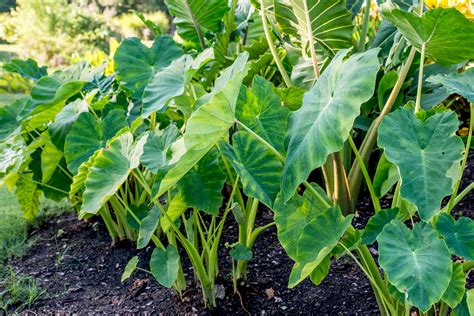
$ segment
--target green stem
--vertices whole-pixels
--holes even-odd
[[[113,219],[110,214],[110,212],[103,207],[99,210],[99,214],[104,222],[111,238],[114,241],[119,237],[117,233],[117,228],[116,230],[117,225],[113,220]]]
[[[417,113],[421,108],[421,97],[422,93],[423,75],[424,66],[425,54],[425,44],[423,44],[421,48],[421,53],[419,70],[418,81],[417,92],[415,108],[415,113]]]
[[[287,73],[279,56],[271,35],[267,19],[265,12],[265,5],[264,0],[260,0],[260,11],[262,22],[262,24],[267,41],[274,60],[287,87],[293,86],[293,85]]]
[[[365,50],[365,44],[367,36],[370,19],[370,10],[371,0],[366,0],[365,3],[365,7],[362,26],[360,39],[359,40],[358,48],[358,52],[364,52]]]
[[[452,207],[454,208],[466,195],[470,193],[470,191],[474,189],[474,182],[472,182],[460,193],[456,197],[454,200]],[[447,212],[448,208],[449,207],[446,207],[442,209],[442,212]]]
[[[377,139],[377,131],[380,124],[385,115],[387,115],[391,110],[397,98],[411,66],[416,52],[416,48],[412,47],[405,63],[400,70],[398,79],[387,100],[382,111],[376,119],[372,123],[363,141],[359,151],[364,163],[367,164]],[[352,191],[351,196],[354,205],[356,204],[363,176],[359,164],[356,159],[353,164],[349,174],[349,185]]]
[[[341,152],[336,152],[332,154],[331,153],[330,157],[333,163],[334,179],[334,194],[333,199],[335,204],[339,205],[344,215],[347,215],[353,213],[353,209],[351,201],[349,184],[348,181],[341,157]]]
[[[470,103],[470,122],[468,136],[466,143],[466,145],[464,155],[461,166],[461,175],[460,179],[456,182],[454,189],[449,201],[447,208],[447,213],[450,213],[454,206],[454,204],[460,185],[467,161],[469,154],[470,146],[472,137],[472,133],[474,124],[474,103]]]
[[[318,65],[316,53],[315,49],[315,45],[313,33],[311,20],[309,14],[309,10],[308,6],[307,1],[303,1],[304,7],[304,11],[306,23],[309,42],[310,50],[311,57],[315,76],[315,79],[318,80],[320,76],[320,73]],[[260,1],[263,3],[263,0]]]
[[[375,212],[377,212],[381,210],[381,206],[374,189],[370,176],[363,160],[351,136],[349,136],[348,140],[351,147],[355,155],[360,167],[370,193],[371,198],[374,206]]]

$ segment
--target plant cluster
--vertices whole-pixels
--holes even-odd
[[[327,276],[332,259],[350,256],[368,277],[382,315],[410,315],[412,309],[435,315],[446,315],[451,307],[455,316],[473,312],[473,290],[466,290],[466,279],[474,263],[474,223],[469,217],[452,217],[452,210],[473,188],[472,182],[461,192],[460,185],[471,142],[474,95],[474,70],[469,63],[474,57],[474,23],[454,8],[425,9],[423,3],[395,1],[381,4],[381,19],[370,16],[370,1],[302,0],[248,2],[167,0],[181,44],[162,34],[150,20],[145,22],[157,36],[150,47],[131,37],[123,41],[114,54],[114,74],[105,75],[103,66],[95,68],[83,61],[49,74],[32,61],[13,61],[9,68],[36,81],[30,95],[0,109],[2,157],[0,167],[3,184],[15,191],[25,216],[34,218],[41,195],[58,200],[69,197],[82,218],[101,216],[113,240],[125,238],[135,242],[138,249],[153,245],[149,271],[161,285],[183,292],[187,285],[181,263],[183,254],[189,258],[206,304],[216,306],[215,281],[221,267],[218,257],[221,234],[231,220],[238,225],[238,237],[231,246],[234,282],[245,278],[254,243],[263,231],[276,224],[279,240],[294,264],[288,281],[291,288],[309,277],[317,286]],[[364,229],[356,229],[352,224],[361,189],[367,189],[375,211]],[[460,124],[457,114],[449,108],[454,101],[470,105],[469,133],[464,142],[456,133]],[[255,220],[263,206],[274,211],[274,221],[258,227]],[[128,263],[122,279],[128,278],[139,265],[137,256]],[[367,246],[378,243],[378,256],[374,256]],[[389,209],[380,199],[391,196]]]

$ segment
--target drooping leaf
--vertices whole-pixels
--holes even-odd
[[[370,244],[374,243],[378,236],[382,231],[385,225],[389,224],[392,220],[396,219],[400,209],[394,208],[392,209],[385,209],[381,210],[371,217],[368,222],[363,233],[361,242],[364,244]]]
[[[37,184],[33,180],[33,173],[28,174],[24,174],[20,176],[16,183],[16,189],[15,194],[17,198],[20,208],[23,213],[24,218],[31,222],[34,220],[39,210],[40,204],[39,198],[41,193],[38,191]]]
[[[155,173],[169,165],[172,157],[171,152],[171,145],[176,141],[180,134],[178,129],[173,123],[162,130],[158,130],[158,129],[154,132],[150,132],[148,137],[147,142],[144,147],[144,151],[141,159],[141,163],[151,171]]]
[[[97,150],[105,146],[106,142],[110,139],[115,136],[117,132],[127,126],[126,118],[122,110],[112,110],[104,119],[99,122],[96,119],[91,113],[87,112],[80,114],[77,120],[72,126],[70,131],[66,137],[64,151],[69,170],[75,173],[81,164],[89,159],[90,156]]]
[[[86,189],[83,195],[83,200],[82,211],[88,213],[97,213],[102,206],[117,190],[127,178],[131,170],[138,167],[140,157],[143,152],[143,147],[147,138],[146,134],[138,139],[134,143],[132,134],[128,132],[119,136],[108,143],[106,148],[100,149],[91,167],[87,178],[85,182]]]
[[[449,285],[447,289],[444,293],[442,297],[442,301],[446,302],[451,308],[455,308],[462,300],[464,296],[465,290],[466,281],[466,277],[463,271],[463,267],[461,263],[457,262],[453,262],[453,270],[451,279]]]
[[[149,212],[147,216],[142,219],[139,230],[137,244],[137,249],[142,249],[148,245],[159,224],[161,213],[160,209],[155,205]]]
[[[314,199],[310,192],[306,191],[303,196],[295,195],[285,204],[282,199],[278,199],[275,203],[275,220],[278,230],[278,237],[289,257],[295,261],[289,280],[289,287],[294,287],[302,281],[314,271],[325,259],[337,244],[339,240],[350,225],[353,216],[343,217],[339,208],[332,207],[328,209],[322,206],[320,202]],[[315,189],[324,193],[317,185]]]
[[[188,121],[187,128],[184,138],[184,142],[185,152],[176,163],[168,172],[162,180],[158,192],[158,196],[164,193],[179,181],[224,135],[226,135],[229,129],[234,123],[236,103],[241,83],[246,74],[246,70],[245,63],[249,55],[245,52],[238,56],[234,64],[243,66],[238,70],[232,71],[233,76],[223,84],[216,80],[216,85],[222,85],[222,88],[217,93],[212,96],[208,102],[201,106],[193,113]]]
[[[242,184],[244,193],[248,196],[254,197],[271,208],[279,191],[282,168],[282,164],[272,151],[249,134],[247,132],[239,131],[232,136],[232,146],[224,142],[219,143],[219,148],[222,153],[231,164],[240,177]]]
[[[121,277],[121,281],[122,283],[129,278],[130,278],[131,274],[136,270],[139,260],[138,256],[135,256],[131,258],[127,264]]]
[[[451,93],[456,93],[466,98],[469,102],[474,103],[474,68],[470,68],[461,73],[453,72],[447,75],[440,75],[429,77],[428,81],[436,84],[438,83],[443,85]]]
[[[411,44],[419,50],[424,46],[426,56],[441,64],[446,65],[456,64],[474,58],[474,22],[470,21],[460,12],[453,8],[446,9],[442,7],[426,11],[421,17],[413,13],[406,12],[397,8],[392,4],[388,2],[382,6],[382,14],[387,20],[396,25],[398,29]]]
[[[436,229],[443,238],[451,251],[453,253],[468,260],[474,260],[474,221],[467,217],[460,217],[457,221],[450,215],[444,213],[439,215],[436,225]]]
[[[166,0],[167,7],[174,18],[173,23],[176,25],[178,33],[184,40],[190,41],[195,43],[199,43],[197,30],[202,33],[202,37],[207,32],[216,33],[219,29],[219,25],[224,15],[229,9],[227,0],[213,0],[209,1],[201,0]]]
[[[284,200],[288,200],[293,194],[297,186],[306,180],[311,171],[323,165],[328,155],[342,149],[356,118],[360,114],[360,105],[370,99],[373,94],[376,76],[379,66],[377,57],[378,49],[373,49],[361,54],[356,54],[343,61],[349,51],[345,50],[338,53],[312,89],[305,94],[302,107],[290,116],[288,136],[289,142],[282,180],[282,192]]]
[[[59,150],[52,144],[46,143],[41,154],[41,161],[42,179],[42,183],[48,183],[51,178],[58,167],[60,162],[63,157],[63,153]]]
[[[223,188],[226,176],[219,164],[218,154],[217,149],[213,148],[178,182],[178,187],[187,206],[199,209],[209,214],[217,215],[223,199],[221,192]]]
[[[23,77],[29,79],[37,80],[47,75],[47,67],[45,66],[39,67],[36,61],[32,59],[21,60],[19,59],[12,59],[11,61],[3,65],[3,69],[6,71],[17,73]]]
[[[72,126],[76,121],[81,113],[88,111],[87,101],[78,99],[66,105],[56,116],[53,123],[49,127],[48,131],[52,142],[58,149],[63,150],[66,137],[70,131]]]
[[[460,124],[454,112],[447,111],[435,114],[423,121],[417,118],[411,109],[401,108],[385,117],[379,128],[378,143],[380,147],[384,148],[388,160],[397,165],[402,180],[401,189],[402,197],[414,203],[417,207],[421,218],[425,221],[429,221],[439,210],[442,199],[452,192],[452,187],[457,178],[453,178],[450,172],[454,165],[458,168],[464,149],[462,140],[454,134]]]
[[[310,37],[314,38],[317,50],[322,51],[331,56],[341,50],[352,46],[352,35],[353,27],[351,14],[346,8],[345,1],[339,0],[317,1],[319,0],[290,0],[288,5],[279,2],[275,2],[275,16],[283,31],[290,34],[299,34],[303,48],[307,49]]]
[[[154,74],[163,68],[168,66],[174,59],[178,58],[183,54],[183,50],[175,43],[171,37],[167,36],[161,36],[156,38],[151,48],[149,48],[140,42],[139,38],[128,38],[121,43],[114,56],[114,63],[117,77],[126,87],[132,91],[135,98],[140,98],[147,83]]]
[[[243,87],[239,95],[236,111],[236,118],[243,123],[253,131],[264,139],[279,151],[283,153],[284,145],[284,137],[286,132],[289,110],[282,106],[282,102],[278,95],[274,92],[272,83],[257,75],[253,81],[251,90]]]
[[[451,257],[444,241],[440,240],[430,224],[420,223],[416,224],[412,232],[402,223],[394,219],[391,223],[387,224],[377,238],[379,245],[379,262],[381,266],[387,274],[389,280],[398,290],[407,294],[407,298],[409,303],[414,306],[425,312],[435,303],[439,301],[446,290],[451,279],[452,271],[452,266]]]
[[[147,117],[152,113],[156,111],[164,111],[172,98],[182,95],[185,91],[186,86],[197,72],[201,68],[214,57],[213,49],[208,49],[204,51],[195,59],[188,55],[185,55],[175,60],[168,66],[160,70],[152,77],[145,87],[143,95],[143,103],[142,116]]]
[[[169,288],[173,285],[177,278],[179,269],[179,254],[175,246],[169,244],[165,250],[159,248],[155,248],[152,254],[150,262],[150,270],[155,279],[163,286]]]

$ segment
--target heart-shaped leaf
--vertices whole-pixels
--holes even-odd
[[[332,56],[340,50],[351,46],[353,26],[351,14],[346,8],[345,1],[339,0],[329,0],[325,1],[309,0],[290,0],[290,5],[286,5],[281,2],[275,2],[275,15],[276,19],[282,28],[284,32],[294,35],[299,34],[301,41],[301,46],[306,49],[310,46],[310,37],[314,38],[316,49]]]
[[[53,123],[49,127],[48,131],[52,142],[58,149],[63,150],[66,137],[70,131],[72,126],[76,121],[81,113],[88,111],[87,101],[78,99],[66,105],[56,116]]]
[[[443,237],[450,250],[455,254],[461,257],[463,257],[469,260],[474,260],[474,221],[466,217],[460,217],[456,222],[453,217],[444,213],[439,215],[436,225],[436,229]]]
[[[112,110],[104,119],[99,122],[96,119],[91,113],[87,112],[80,114],[77,120],[72,126],[70,131],[66,138],[64,149],[64,153],[68,164],[68,169],[75,173],[76,173],[80,165],[88,160],[91,155],[97,150],[105,146],[106,142],[114,136],[115,136],[118,131],[128,126],[124,112],[121,110]]]
[[[217,215],[223,199],[221,192],[223,188],[226,176],[219,164],[218,154],[217,149],[213,148],[178,182],[178,188],[179,188],[187,206],[199,209],[209,214]]]
[[[165,168],[166,166],[170,164],[171,157],[170,150],[172,144],[176,141],[180,134],[178,129],[173,123],[162,130],[158,130],[158,129],[154,132],[150,132],[148,137],[147,142],[144,147],[144,151],[141,159],[141,163],[152,172],[157,173],[161,169]]]
[[[172,287],[177,278],[180,264],[179,263],[180,258],[177,250],[175,246],[169,244],[165,250],[159,248],[155,248],[152,254],[150,262],[150,270],[155,279],[162,285],[168,288]]]
[[[184,138],[184,144],[185,152],[167,173],[162,180],[159,187],[158,194],[160,196],[177,183],[223,136],[227,134],[230,127],[234,124],[236,104],[241,83],[247,72],[245,64],[249,54],[245,52],[238,56],[234,64],[242,66],[239,70],[231,66],[233,76],[224,83],[219,83],[220,90],[211,96],[209,101],[201,106],[193,113],[188,121],[187,128]],[[224,69],[224,73],[227,78],[227,73]],[[216,79],[216,87],[219,82]]]
[[[440,240],[430,224],[420,223],[416,224],[412,232],[402,223],[394,219],[391,223],[387,224],[377,238],[379,246],[379,262],[381,266],[387,274],[389,280],[401,293],[407,293],[407,298],[409,303],[425,312],[435,303],[439,301],[448,287],[452,273],[452,266],[451,257],[444,241]]]
[[[114,56],[114,64],[118,79],[123,82],[126,87],[132,91],[135,98],[140,98],[146,85],[155,73],[161,69],[168,66],[174,59],[178,58],[183,54],[183,50],[177,45],[171,37],[167,36],[160,36],[155,39],[151,49],[142,44],[138,38],[128,38],[124,40],[118,48]]]
[[[214,58],[213,49],[207,49],[200,54],[194,61],[190,55],[185,55],[175,60],[168,66],[160,70],[152,77],[145,87],[143,95],[143,103],[142,116],[147,117],[152,113],[156,111],[164,111],[172,98],[182,95],[185,91],[186,86],[197,72],[201,68],[207,63]]]
[[[394,24],[407,40],[420,51],[425,45],[426,56],[441,64],[449,65],[459,63],[474,58],[474,22],[470,21],[460,12],[453,8],[438,8],[425,12],[422,17],[399,9],[391,3],[385,3],[382,7],[383,16],[389,21]],[[449,45],[445,44],[449,41]]]
[[[376,75],[379,69],[379,63],[377,57],[378,49],[374,49],[361,54],[354,54],[344,62],[344,57],[348,54],[348,50],[341,51],[337,54],[311,90],[305,94],[302,107],[290,116],[288,136],[289,142],[282,180],[282,196],[285,201],[291,198],[297,186],[307,179],[310,172],[324,164],[328,155],[342,149],[356,118],[360,113],[360,105],[372,97],[374,91]]]
[[[332,207],[328,209],[321,205],[321,203],[315,200],[311,193],[305,192],[303,196],[295,195],[285,204],[282,199],[277,198],[274,209],[275,211],[275,220],[278,230],[278,237],[289,257],[295,261],[289,280],[289,287],[293,287],[300,283],[316,269],[325,259],[331,252],[350,225],[353,216],[343,217],[339,208]],[[315,189],[319,191],[324,195],[324,191],[316,185]]]
[[[86,189],[83,195],[83,200],[82,211],[86,213],[97,213],[103,205],[117,190],[127,178],[131,170],[138,167],[140,157],[143,152],[143,146],[147,139],[147,134],[141,137],[134,143],[133,136],[129,131],[110,141],[105,148],[100,149],[89,171],[85,184]]]
[[[227,0],[213,0],[209,1],[201,0],[166,0],[167,7],[172,15],[175,17],[173,21],[177,28],[179,35],[184,39],[195,43],[199,43],[198,38],[200,32],[201,36],[207,32],[216,33],[219,29],[219,25],[224,15],[229,9]]]
[[[232,146],[224,142],[219,143],[219,148],[222,153],[231,164],[241,179],[244,193],[248,196],[256,198],[271,208],[279,191],[282,168],[282,164],[272,151],[260,142],[247,133],[240,131],[233,135],[232,140]]]
[[[455,112],[447,111],[435,114],[424,120],[417,118],[411,109],[401,108],[385,117],[379,128],[378,143],[380,147],[384,148],[388,160],[397,165],[402,180],[401,189],[401,195],[417,206],[420,216],[424,221],[428,221],[439,212],[441,201],[444,197],[451,193],[453,185],[458,178],[452,175],[453,167],[458,169],[464,149],[462,140],[454,134],[460,125]]]
[[[253,81],[251,89],[242,87],[237,104],[236,115],[237,119],[243,123],[253,131],[264,139],[279,151],[284,152],[284,137],[287,129],[289,110],[282,106],[282,102],[278,95],[274,92],[272,83],[257,75]]]

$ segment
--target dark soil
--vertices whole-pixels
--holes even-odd
[[[121,285],[120,277],[129,259],[137,253],[131,244],[112,245],[102,223],[78,221],[74,215],[66,215],[50,220],[39,230],[33,232],[32,236],[37,241],[24,257],[11,259],[9,263],[21,274],[34,276],[47,293],[25,312],[39,314],[64,313],[130,313],[209,314],[202,304],[200,291],[191,282],[193,278],[192,270],[188,263],[184,262],[186,276],[189,283],[188,289],[180,299],[172,289],[167,289],[157,284],[150,275],[139,271]],[[293,264],[277,241],[275,228],[271,228],[261,235],[254,248],[254,259],[250,261],[248,283],[242,286],[240,290],[242,305],[239,296],[233,294],[231,278],[231,264],[227,249],[223,247],[218,288],[224,297],[217,300],[218,307],[211,313],[222,314],[279,314],[295,313],[302,314],[378,314],[378,309],[370,285],[365,277],[351,260],[343,258],[332,263],[330,273],[320,286],[314,286],[308,279],[293,289],[287,289],[287,280]],[[363,227],[373,212],[369,200],[364,198],[359,206],[360,212],[354,223],[357,228]],[[456,208],[455,214],[461,213],[472,218],[473,193]],[[222,242],[234,242],[236,238],[236,226],[230,218]],[[473,180],[474,162],[471,155],[461,189]],[[138,254],[141,260],[140,267],[147,269],[151,249],[146,249]],[[263,210],[259,219],[260,224],[270,222],[272,214],[268,211]]]

